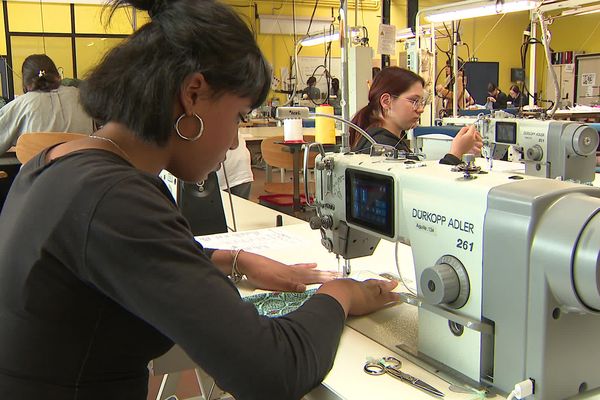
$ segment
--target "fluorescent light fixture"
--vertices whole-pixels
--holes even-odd
[[[428,22],[443,22],[473,18],[521,11],[530,10],[537,6],[537,2],[529,0],[517,0],[512,2],[507,1],[503,4],[496,5],[495,3],[467,4],[460,6],[451,6],[443,8],[426,13],[425,18]]]
[[[594,5],[596,6],[580,7],[574,9],[563,11],[560,16],[582,15],[586,15],[600,12],[600,5]]]
[[[415,37],[416,36],[413,32],[411,28],[404,28],[406,29],[397,30],[396,33],[396,41],[401,41],[411,39]],[[429,33],[431,33],[430,29],[426,28],[421,28],[422,33],[421,34],[426,36],[431,34]]]
[[[313,46],[325,43],[339,40],[340,37],[339,32],[335,32],[331,33],[321,34],[308,36],[300,41],[300,45],[307,47],[308,46]]]
[[[415,37],[415,34],[410,27],[405,29],[397,30],[396,33],[396,41],[398,41],[410,39]]]

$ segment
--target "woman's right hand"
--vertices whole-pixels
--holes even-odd
[[[462,128],[456,135],[451,144],[451,148],[449,153],[462,160],[462,156],[467,153],[476,155],[480,154],[483,144],[481,136],[473,124]]]
[[[398,283],[394,281],[371,279],[362,282],[351,279],[338,279],[326,283],[321,286],[317,292],[330,295],[336,299],[343,308],[346,314],[355,316],[367,314],[378,310],[382,308],[387,304],[400,301],[400,294],[391,291],[396,287]]]

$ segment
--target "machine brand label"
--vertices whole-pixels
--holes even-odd
[[[430,212],[426,210],[421,210],[414,208],[412,210],[412,217],[422,221],[428,222],[442,226],[445,226],[460,231],[469,233],[474,234],[474,224],[467,221],[457,218],[447,217],[444,215],[433,212]],[[417,224],[419,229],[423,229],[418,225],[421,225]]]
[[[542,143],[545,142],[545,136],[546,136],[545,132],[525,131],[524,130],[522,134],[524,138],[524,139],[531,140],[535,140],[537,137],[538,142]]]

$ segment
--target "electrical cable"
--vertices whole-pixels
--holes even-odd
[[[40,3],[40,14],[41,22],[42,38],[43,44],[44,54],[47,54],[46,45],[46,41],[44,33],[45,33],[44,21],[43,8],[43,2],[44,1],[40,0],[39,5]]]
[[[226,184],[226,190],[228,193],[229,200],[232,217],[233,225],[233,229],[228,226],[227,228],[233,232],[237,232],[237,226],[234,208],[233,203],[231,190],[225,165],[224,163],[221,163],[221,168],[223,168],[223,174],[225,178]]]
[[[293,35],[294,43],[298,42],[297,41],[296,32],[296,26],[295,7],[295,0],[292,0],[292,7],[293,31]]]
[[[551,66],[551,59],[549,42],[550,40],[549,35],[547,29],[546,20],[545,22],[542,15],[538,10],[538,17],[540,24],[542,33],[542,37],[544,44],[545,55],[547,63],[551,73],[555,91],[556,103],[554,103],[548,113],[548,115],[551,119],[555,112],[558,107],[558,102],[560,98],[560,88],[556,74],[556,71]]]
[[[308,36],[310,33],[310,28],[311,28],[314,17],[319,1],[320,0],[316,0],[315,3],[310,19],[308,27],[306,34]]]
[[[399,242],[396,241],[395,246],[395,263],[398,274],[399,279],[402,284],[412,295],[417,296],[417,293],[408,286],[404,280],[402,274],[399,262],[398,252],[399,246]]]
[[[577,53],[582,53],[585,47],[585,46],[588,42],[593,36],[600,26],[600,19],[598,23],[595,27],[591,32],[587,39],[585,40],[581,46],[581,47]]]

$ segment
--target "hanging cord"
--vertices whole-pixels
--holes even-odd
[[[237,226],[235,214],[232,197],[231,189],[229,184],[228,177],[225,165],[224,163],[221,163],[221,167],[223,168],[223,174],[225,178],[228,195],[229,199],[230,207],[233,223],[233,229],[229,226],[228,229],[234,232],[237,232]]]
[[[44,33],[45,33],[44,23],[43,8],[43,2],[44,1],[40,0],[40,13],[41,21],[42,35],[44,54],[48,53],[46,51],[46,42]]]
[[[395,242],[395,262],[398,274],[398,276],[402,284],[412,295],[417,296],[417,292],[416,294],[405,282],[403,278],[399,262],[398,252],[399,246],[399,242]]]
[[[579,50],[577,53],[582,53],[584,49],[586,44],[588,43],[600,26],[600,19],[597,25],[596,23],[596,25],[594,29],[593,29],[587,39],[584,41]]]
[[[475,57],[478,49],[484,44],[486,40],[489,36],[495,29],[504,18],[507,14],[505,13],[506,14],[502,14],[501,16],[498,20],[493,26],[487,33],[477,47],[475,47],[472,54],[473,54],[473,57]]]
[[[544,52],[549,69],[553,80],[555,92],[556,101],[551,108],[548,113],[548,117],[551,119],[557,109],[560,98],[560,89],[555,69],[552,66],[551,60],[549,40],[550,40],[547,29],[546,21],[544,21],[542,14],[538,12],[538,18],[540,23],[542,34],[542,40],[544,44]]]

